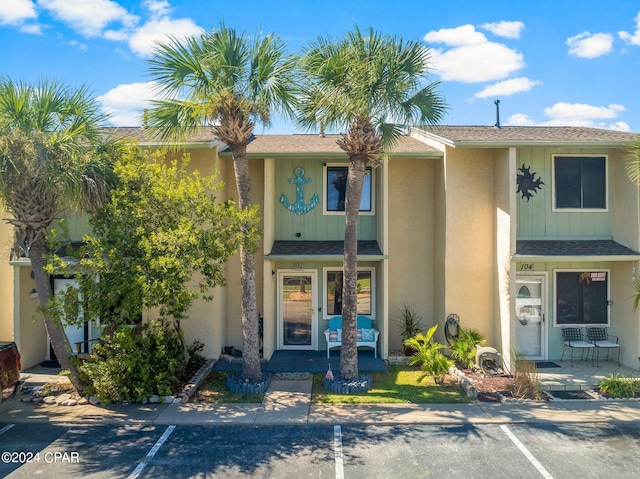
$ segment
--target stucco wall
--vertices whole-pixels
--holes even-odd
[[[402,339],[398,334],[398,327],[395,322],[403,303],[413,308],[423,317],[425,329],[434,323],[434,160],[395,158],[389,162],[389,216],[388,220],[389,236],[389,273],[388,278],[389,300],[389,351],[402,350]]]
[[[35,282],[31,277],[31,266],[19,266],[15,268],[16,294],[15,298],[17,307],[17,313],[16,341],[20,350],[22,368],[25,369],[38,364],[45,360],[48,354],[48,339],[43,320],[37,311],[39,304],[37,299],[33,299],[29,297],[29,293],[35,286]]]
[[[496,296],[496,211],[494,193],[494,159],[492,150],[472,150],[447,148],[445,164],[446,183],[445,187],[446,205],[445,297],[445,314],[457,313],[461,320],[460,327],[476,329],[489,340],[495,338]],[[436,318],[441,330],[444,326],[445,317]]]
[[[4,219],[7,215],[6,211],[0,208],[0,278],[2,278],[0,286],[0,341],[14,341],[13,312],[13,305],[14,285],[12,280],[13,274],[13,266],[9,265],[10,253],[13,242],[13,227],[5,222]]]

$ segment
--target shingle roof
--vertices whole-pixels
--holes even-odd
[[[269,256],[342,256],[344,251],[344,241],[285,241],[279,240],[274,243]],[[360,240],[358,243],[358,256],[383,256],[378,244],[375,240]]]
[[[154,136],[152,130],[140,127],[115,127],[113,128],[105,128],[104,130],[107,135],[112,135],[119,138],[125,138],[135,140],[141,144],[160,144],[161,142],[158,138]],[[215,140],[209,128],[202,127],[187,137],[185,143],[207,143]]]
[[[568,143],[591,144],[618,144],[622,145],[639,140],[638,134],[634,133],[595,128],[561,126],[555,127],[519,126],[506,126],[499,128],[491,126],[431,126],[414,129],[418,135],[422,133],[451,144],[471,144],[475,145],[490,144],[534,144],[545,143],[564,144]]]
[[[252,141],[248,144],[247,150],[247,154],[288,154],[311,153],[326,153],[346,155],[336,142],[340,135],[326,135],[322,136],[315,134],[289,134],[287,135],[256,135]],[[440,155],[439,151],[414,138],[407,136],[403,136],[392,151],[395,153],[413,153],[417,154],[432,153]]]
[[[517,240],[516,245],[516,255],[523,256],[560,257],[558,256],[571,257],[578,257],[583,256],[587,257],[602,256],[627,256],[631,257],[636,256],[640,256],[640,253],[635,251],[612,240]]]

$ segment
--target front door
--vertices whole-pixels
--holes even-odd
[[[278,274],[278,293],[279,297],[278,306],[278,349],[303,350],[317,350],[317,275],[316,271],[305,270],[285,271],[280,270]]]
[[[547,359],[546,354],[546,303],[545,299],[546,277],[542,275],[523,275],[516,278],[516,291],[515,306],[516,319],[515,323],[516,329],[516,351],[528,359]]]
[[[64,329],[70,344],[73,352],[77,354],[77,344],[81,345],[82,351],[87,352],[91,352],[91,346],[90,339],[91,329],[89,323],[85,322],[78,324],[65,324]],[[78,285],[76,280],[65,278],[54,278],[53,287],[53,292],[56,296],[63,293],[70,286],[77,288]],[[56,360],[57,358],[49,341],[49,360]],[[80,310],[80,315],[82,315],[82,310]]]

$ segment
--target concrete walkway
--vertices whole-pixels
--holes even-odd
[[[198,403],[174,404],[137,404],[106,406],[81,405],[77,406],[62,406],[26,403],[18,401],[18,396],[0,405],[0,423],[36,423],[40,422],[67,424],[139,424],[178,425],[182,424],[241,425],[293,424],[308,425],[352,424],[495,424],[526,423],[589,423],[614,421],[631,422],[640,422],[640,401],[573,400],[544,403],[492,403],[476,402],[468,404],[445,404],[327,405],[311,403],[312,378],[306,379],[273,379],[262,404],[202,404]],[[42,382],[43,376],[34,375],[26,379],[25,388]]]

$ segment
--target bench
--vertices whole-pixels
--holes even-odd
[[[363,346],[373,348],[375,357],[377,358],[377,343],[379,335],[379,331],[373,328],[371,319],[364,316],[357,316],[357,347]],[[331,348],[340,347],[342,342],[342,316],[334,316],[329,321],[329,328],[324,331],[327,343],[327,357],[329,358]]]

